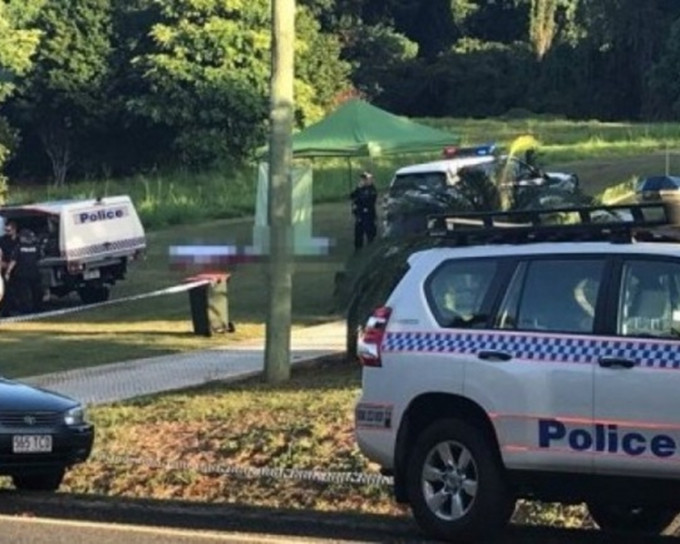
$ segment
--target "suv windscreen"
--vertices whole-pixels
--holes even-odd
[[[408,191],[416,191],[426,193],[430,193],[444,190],[446,187],[446,174],[443,172],[427,172],[425,173],[401,174],[396,175],[390,187],[390,195],[393,196],[401,194]]]

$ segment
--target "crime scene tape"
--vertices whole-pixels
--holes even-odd
[[[11,323],[30,321],[60,316],[101,307],[150,298],[188,291],[196,287],[210,283],[209,279],[201,279],[172,286],[154,291],[123,297],[101,302],[76,306],[43,312],[13,316],[0,319],[0,325]]]
[[[225,475],[251,479],[269,478],[333,484],[369,485],[380,486],[391,485],[393,481],[391,477],[378,474],[371,474],[355,472],[338,472],[296,469],[257,467],[242,467],[238,466],[204,463],[190,463],[182,461],[162,461],[157,459],[93,452],[89,461],[97,461],[109,465],[139,466],[167,471],[185,471],[189,470],[208,475]]]

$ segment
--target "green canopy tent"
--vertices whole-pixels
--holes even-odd
[[[308,127],[293,136],[293,159],[303,159],[344,157],[348,160],[350,189],[352,182],[351,158],[372,157],[408,154],[440,150],[459,142],[458,136],[397,116],[373,106],[364,101],[356,99],[346,102],[321,121]],[[311,246],[312,174],[310,166],[294,168],[293,177],[293,223],[296,230],[296,247]],[[266,163],[262,162],[259,167],[258,180],[258,194],[256,205],[255,239],[262,240],[266,238],[265,232],[268,228],[267,211],[268,177]],[[257,242],[257,246],[263,248],[265,243]],[[267,156],[265,147],[260,156]]]
[[[397,116],[358,99],[354,99],[346,102],[322,120],[310,126],[293,136],[293,158],[329,157],[375,157],[387,155],[415,153],[437,150],[441,150],[446,146],[455,144],[459,141],[459,137],[450,133],[417,123],[406,118]]]

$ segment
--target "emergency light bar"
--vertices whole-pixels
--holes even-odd
[[[444,148],[443,153],[444,157],[449,158],[456,158],[480,156],[490,156],[494,154],[496,150],[496,143],[488,143],[482,145],[470,147],[459,147],[451,146]]]

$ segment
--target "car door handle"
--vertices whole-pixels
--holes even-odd
[[[635,360],[624,358],[614,358],[604,357],[599,359],[599,365],[603,368],[618,368],[629,369],[634,368],[637,364]]]
[[[510,353],[498,351],[481,351],[477,353],[477,357],[482,360],[491,361],[508,361],[513,357]]]

